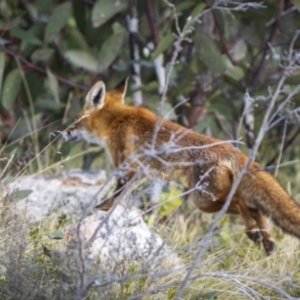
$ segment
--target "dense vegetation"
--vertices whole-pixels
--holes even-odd
[[[176,1],[172,4],[166,1],[84,1],[14,1],[1,1],[1,50],[0,54],[1,110],[1,136],[3,144],[22,139],[22,147],[16,147],[17,143],[5,149],[8,156],[15,152],[20,159],[18,164],[23,164],[48,145],[51,131],[63,129],[67,120],[74,118],[87,89],[98,79],[104,80],[109,88],[114,88],[128,76],[132,78],[128,96],[133,96],[133,104],[146,106],[157,112],[164,86],[164,73],[168,74],[166,101],[163,114],[175,107],[172,118],[188,127],[223,138],[230,139],[245,136],[243,128],[248,128],[247,145],[250,149],[268,102],[268,97],[283,74],[282,66],[285,62],[283,57],[297,31],[300,22],[297,1],[265,1],[260,4],[253,2],[210,1],[198,3],[198,1]],[[297,93],[291,101],[283,106],[273,118],[282,120],[267,133],[261,155],[268,165],[276,162],[281,141],[287,109],[295,108],[299,100]],[[298,132],[293,124],[298,120],[289,115],[283,147],[289,157],[296,155],[291,146]],[[244,126],[239,126],[246,100],[250,106],[247,116],[253,105],[255,119],[248,124],[244,119]],[[65,144],[59,156],[54,152],[47,158],[54,162],[68,155],[70,149]],[[298,84],[298,71],[294,70],[287,81],[291,89]],[[255,104],[245,97],[246,90],[255,100]],[[34,145],[33,136],[38,137],[38,144]],[[40,155],[39,169],[44,155]],[[200,15],[197,20],[188,19]],[[300,41],[296,40],[295,49]],[[178,105],[185,99],[185,104]]]
[[[126,102],[135,105],[142,105],[187,127],[222,139],[242,141],[241,149],[246,152],[254,148],[257,135],[263,131],[264,138],[257,154],[257,160],[270,169],[297,199],[300,193],[298,182],[299,174],[299,104],[300,57],[298,51],[300,44],[300,2],[296,0],[239,1],[221,0],[198,1],[194,0],[110,0],[76,0],[70,1],[48,0],[1,0],[0,5],[0,187],[4,187],[16,177],[27,174],[60,172],[62,168],[104,168],[109,171],[111,167],[101,149],[84,143],[73,145],[60,140],[60,132],[72,121],[82,105],[84,97],[90,86],[98,80],[103,80],[110,89],[117,87],[130,75]],[[243,246],[240,242],[242,233],[238,236],[232,235],[228,219],[224,217],[222,224],[223,231],[218,235],[219,243],[204,263],[204,268],[210,281],[206,282],[197,278],[197,285],[191,285],[190,299],[214,299],[222,292],[221,299],[232,299],[234,292],[227,292],[229,284],[223,288],[216,278],[223,276],[211,272],[226,270],[237,275],[244,268],[242,275],[261,277],[264,269],[267,282],[283,277],[289,272],[289,283],[283,282],[280,286],[296,297],[300,295],[292,280],[299,278],[299,247],[294,247],[295,242],[292,238],[278,248],[277,254],[270,258],[264,258],[261,249],[254,249],[247,240]],[[177,206],[177,202],[172,206],[162,207],[156,220],[148,216],[151,225],[163,219],[172,230],[170,242],[179,245],[188,243],[208,229],[211,217],[200,222],[190,207],[184,206],[177,210],[172,220],[165,217]],[[259,299],[270,292],[251,285],[242,287],[236,299]],[[260,128],[270,104],[272,110],[266,128]],[[287,261],[284,254],[291,244],[294,250]],[[167,295],[171,299],[176,293],[171,286]],[[277,259],[283,262],[282,268],[276,264]],[[169,230],[160,227],[163,236]],[[278,230],[277,238],[282,240],[282,234]],[[280,164],[290,166],[278,170]],[[236,253],[237,261],[233,260],[232,252]],[[3,235],[0,242],[5,241],[7,236]],[[239,277],[230,280],[248,280]],[[201,294],[197,288],[205,289]],[[168,196],[174,192],[170,188]]]

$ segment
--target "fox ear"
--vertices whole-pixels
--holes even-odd
[[[126,77],[124,84],[122,96],[122,103],[124,103],[124,99],[127,91],[129,79],[129,75],[128,77]]]
[[[122,81],[120,85],[117,87],[115,91],[119,94],[121,94],[121,102],[124,103],[124,99],[126,94],[129,80],[129,77],[126,77],[126,79]]]
[[[102,108],[104,104],[104,102],[106,91],[105,85],[103,81],[98,81],[98,82],[94,84],[90,91],[88,93],[86,97],[86,104],[87,102],[90,107]]]

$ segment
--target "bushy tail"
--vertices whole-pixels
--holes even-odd
[[[252,196],[247,198],[247,201],[272,219],[276,225],[280,227],[284,231],[299,238],[300,240],[300,206],[284,189],[271,174],[265,171],[260,171],[255,173],[254,178],[250,175],[246,175],[242,181],[243,188],[249,191],[250,188]]]

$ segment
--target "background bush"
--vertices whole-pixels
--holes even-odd
[[[73,120],[89,87],[97,80],[104,80],[109,90],[119,85],[127,76],[131,76],[129,96],[133,96],[132,102],[136,105],[144,105],[157,112],[164,84],[163,75],[172,67],[163,114],[175,108],[172,119],[188,127],[224,139],[246,138],[247,147],[252,148],[255,135],[269,101],[256,101],[250,124],[244,119],[244,126],[238,127],[245,103],[244,98],[246,90],[254,97],[259,95],[268,96],[268,89],[274,87],[282,75],[282,54],[287,51],[300,23],[298,1],[264,1],[260,4],[256,2],[209,1],[203,2],[192,0],[170,2],[155,0],[140,1],[128,0],[82,0],[66,1],[42,0],[30,1],[2,0],[0,6],[0,46],[0,100],[1,119],[0,128],[2,144],[8,145],[1,151],[8,159],[14,153],[14,170],[21,171],[35,155],[43,150],[53,138],[51,134],[66,127],[67,120]],[[298,154],[293,145],[299,133],[298,126],[294,126],[298,119],[290,119],[284,131],[285,111],[298,105],[299,93],[273,117],[281,120],[266,135],[259,159],[267,165],[274,164],[279,154],[283,130],[286,134],[283,143],[284,159],[291,159]],[[81,145],[71,151],[70,146],[56,141],[55,150],[42,153],[29,167],[35,170],[40,170],[51,162],[55,163],[81,150]],[[191,24],[179,48],[175,46],[178,39],[178,28],[183,29],[189,17],[202,15],[199,19]],[[299,71],[294,71],[287,82],[292,88],[298,85]],[[130,31],[130,20],[137,18],[137,32]],[[178,53],[175,65],[169,65],[174,52]],[[76,165],[83,166],[82,158],[77,158]],[[185,98],[185,104],[178,105]],[[296,39],[295,48],[300,44]]]

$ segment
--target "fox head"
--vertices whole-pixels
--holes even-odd
[[[75,122],[65,129],[62,133],[63,138],[67,141],[77,142],[85,139],[87,142],[102,145],[105,140],[107,133],[107,121],[110,111],[116,106],[124,105],[124,97],[126,93],[127,84],[128,80],[126,80],[124,87],[107,92],[103,81],[99,81],[93,85],[93,86],[87,94],[85,99],[85,103],[81,111],[76,116]]]

